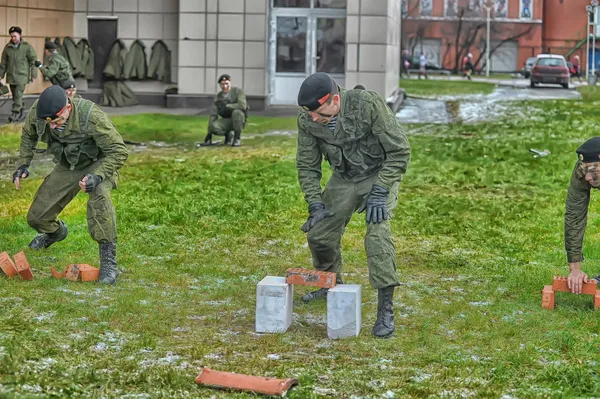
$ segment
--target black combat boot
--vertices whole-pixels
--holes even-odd
[[[29,248],[36,249],[44,249],[49,247],[54,243],[64,240],[68,234],[68,230],[67,226],[63,221],[59,221],[59,227],[57,231],[53,233],[45,233],[39,234],[29,243]]]
[[[224,145],[228,145],[232,143],[233,133],[230,131],[229,131],[225,133],[225,138]]]
[[[8,119],[8,123],[17,122],[19,117],[19,113],[17,112],[12,112]]]
[[[100,269],[98,281],[103,284],[114,284],[116,280],[119,275],[119,271],[117,266],[116,255],[116,243],[99,243],[100,263]]]
[[[320,299],[327,299],[328,288],[321,288],[319,289],[314,291],[306,294],[302,297],[303,302],[308,303],[315,300]],[[344,284],[340,275],[336,275],[336,284]]]
[[[241,139],[240,141],[241,136],[241,132],[235,131],[234,139],[233,140],[232,147],[239,147],[241,144]]]
[[[393,302],[394,286],[390,286],[382,289],[378,289],[378,308],[377,319],[371,333],[379,338],[388,338],[395,332]]]
[[[218,144],[218,142],[213,143],[212,138],[212,134],[210,133],[208,133],[205,138],[203,143],[197,144],[196,147],[199,147],[210,146]]]

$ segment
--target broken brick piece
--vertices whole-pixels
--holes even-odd
[[[71,281],[78,281],[80,278],[82,282],[96,281],[99,276],[99,269],[90,265],[86,264],[72,264],[67,267],[63,273],[58,273],[52,266],[51,270],[52,276],[57,279],[66,278]]]
[[[85,282],[98,280],[99,274],[99,269],[90,265],[86,264],[81,264],[77,266],[79,266],[81,281]]]
[[[78,280],[80,271],[79,270],[79,265],[75,264],[70,264],[67,268],[65,272],[65,276],[68,280],[72,281],[76,281]]]
[[[27,259],[24,252],[22,251],[14,255],[15,265],[18,272],[22,279],[27,280],[33,280],[33,276],[31,268]]]
[[[291,378],[285,379],[268,378],[218,371],[207,368],[204,368],[195,380],[195,384],[204,385],[210,387],[222,389],[232,389],[257,393],[274,396],[278,396],[283,397],[292,386],[297,384],[299,380]]]
[[[554,309],[555,305],[555,296],[552,285],[545,285],[542,294],[542,307],[546,309]]]
[[[51,273],[54,278],[61,279],[65,277],[66,273],[67,272],[59,273],[53,266],[51,269]]]
[[[18,274],[15,264],[9,255],[5,250],[4,252],[0,253],[0,268],[4,274],[8,277],[12,277]]]
[[[336,273],[296,268],[291,268],[287,270],[286,283],[290,284],[314,286],[322,288],[333,288],[336,284]]]
[[[553,284],[552,285],[553,291],[566,292],[571,292],[568,286],[568,281],[567,277],[563,277],[555,276],[553,280]],[[583,283],[582,290],[582,294],[595,295],[597,290],[597,281],[592,280],[586,283]]]

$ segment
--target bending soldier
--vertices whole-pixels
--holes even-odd
[[[53,85],[58,85],[62,87],[65,81],[73,79],[71,68],[69,63],[65,57],[58,53],[57,47],[56,43],[49,41],[45,42],[45,53],[48,57],[48,65],[44,65],[38,60],[35,61],[35,66],[39,68],[43,75],[50,80]]]
[[[225,145],[230,144],[234,147],[240,146],[240,140],[242,131],[245,126],[248,113],[248,107],[246,97],[242,89],[231,86],[231,78],[228,74],[224,74],[219,77],[218,81],[222,90],[215,96],[208,127],[208,133],[205,138],[203,146],[212,145],[212,135],[219,135],[225,136]],[[233,130],[233,138],[231,133]]]
[[[52,86],[44,90],[29,112],[22,130],[20,153],[20,165],[12,177],[17,191],[20,187],[20,181],[30,176],[29,169],[38,140],[48,143],[48,152],[52,154],[57,165],[41,184],[30,207],[27,217],[28,224],[39,233],[28,246],[34,249],[43,249],[65,239],[68,233],[67,225],[57,218],[67,204],[81,191],[88,193],[87,212],[88,229],[93,239],[99,243],[100,265],[99,282],[109,284],[114,284],[119,274],[116,258],[116,245],[117,239],[115,210],[111,200],[111,191],[117,187],[118,170],[123,166],[128,157],[128,149],[107,114],[90,101],[77,98],[69,98],[60,86]]]
[[[21,35],[22,33],[21,27],[14,26],[9,29],[11,40],[5,47],[2,53],[0,65],[0,79],[6,74],[6,83],[10,86],[10,90],[13,98],[12,111],[8,121],[13,122],[19,121],[22,117],[24,108],[23,95],[27,84],[33,82],[37,77],[37,68],[35,68],[35,62],[37,58],[35,51],[31,45],[23,40]]]
[[[300,112],[297,120],[298,126],[297,168],[299,182],[308,205],[309,217],[301,229],[306,233],[315,268],[321,271],[337,272],[337,282],[342,283],[341,274],[342,264],[341,241],[342,235],[354,212],[366,212],[367,231],[365,237],[365,244],[371,287],[378,289],[378,308],[377,319],[372,331],[375,336],[383,338],[389,337],[394,331],[393,291],[399,282],[396,272],[396,252],[391,238],[390,223],[393,209],[397,206],[399,184],[408,166],[410,158],[410,146],[400,125],[382,97],[375,92],[363,90],[342,90],[326,73],[317,73],[308,77],[301,86],[298,97],[298,104],[305,110]],[[330,164],[334,172],[322,193],[320,183],[322,176],[321,164],[323,156]],[[302,297],[307,302],[327,296],[327,289],[321,288]]]

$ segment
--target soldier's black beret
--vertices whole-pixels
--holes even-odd
[[[583,143],[576,151],[579,157],[579,160],[583,162],[600,162],[600,137],[597,136],[590,139]]]
[[[67,96],[64,89],[57,85],[53,85],[45,89],[41,94],[38,101],[37,110],[37,117],[40,119],[48,119],[53,120],[57,118],[59,112],[67,105]]]
[[[366,90],[365,86],[361,84],[357,84],[354,88],[355,89],[362,90]]]
[[[69,89],[76,88],[76,84],[75,80],[72,79],[68,79],[62,82],[62,88],[66,90]]]
[[[314,111],[317,109],[327,101],[335,91],[336,85],[335,81],[326,73],[318,72],[307,77],[301,85],[298,96],[298,105],[309,111]]]
[[[45,42],[45,46],[44,48],[49,50],[53,50],[58,48],[57,44],[51,41],[47,41]]]
[[[18,32],[16,33],[22,34],[22,29],[18,26],[12,26],[9,30],[9,34],[12,34],[14,32]]]
[[[231,79],[230,75],[226,74],[222,74],[218,79],[218,83],[221,83],[222,80],[227,80],[227,81],[231,80]]]

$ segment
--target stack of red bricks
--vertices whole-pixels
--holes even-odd
[[[548,309],[554,309],[555,305],[555,292],[571,292],[568,286],[568,279],[565,277],[554,276],[552,285],[548,285],[544,286],[542,294],[542,307]],[[593,279],[591,282],[583,283],[582,290],[582,294],[590,295],[594,295],[594,309],[597,310],[600,306],[600,290],[597,289],[597,282]]]

